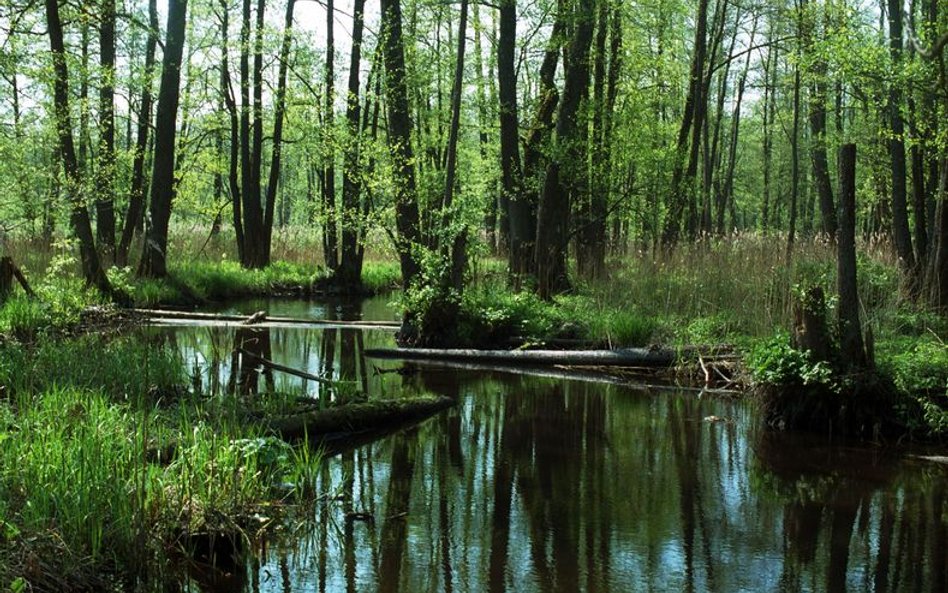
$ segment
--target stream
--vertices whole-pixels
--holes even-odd
[[[421,424],[327,460],[316,487],[322,495],[302,526],[259,552],[259,558],[231,572],[194,573],[175,588],[182,591],[233,592],[421,592],[830,591],[948,591],[948,464],[919,452],[849,444],[767,431],[757,425],[751,403],[701,395],[693,390],[366,359],[364,349],[394,345],[391,331],[350,329],[179,326],[148,328],[173,343],[193,371],[195,384],[206,390],[275,390],[319,396],[322,385],[291,376],[241,368],[230,353],[239,345],[278,363],[341,380],[372,396],[418,392],[456,396],[459,405]],[[337,320],[395,320],[386,296],[358,303],[264,300],[237,302],[215,312],[249,314],[262,309],[272,315]]]

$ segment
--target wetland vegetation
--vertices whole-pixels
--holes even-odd
[[[172,0],[79,2],[0,0],[0,591],[332,591],[877,590],[948,590],[948,469],[948,126],[948,8],[943,0],[909,2],[665,0],[326,1]],[[564,349],[666,355],[677,364],[662,370],[554,364]],[[459,349],[534,350],[534,365],[461,363],[436,353]],[[394,346],[432,349],[434,359],[399,362]]]

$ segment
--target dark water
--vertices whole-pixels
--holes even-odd
[[[419,426],[326,461],[317,489],[324,495],[296,534],[263,549],[260,560],[229,575],[200,575],[183,585],[190,590],[241,591],[536,592],[559,591],[948,591],[948,472],[944,465],[901,452],[770,434],[756,427],[749,404],[699,396],[697,392],[628,386],[478,370],[422,367],[405,375],[381,372],[402,364],[363,359],[363,348],[392,345],[391,334],[381,331],[276,329],[181,328],[166,330],[196,370],[203,387],[319,391],[319,386],[296,379],[241,370],[230,354],[236,342],[283,364],[341,378],[372,394],[393,394],[406,389],[458,396],[459,405]],[[230,310],[245,313],[266,308],[271,314],[354,319],[393,319],[384,299],[346,306],[279,301],[240,304]]]

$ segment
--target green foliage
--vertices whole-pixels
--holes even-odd
[[[822,386],[835,393],[839,388],[834,371],[826,361],[813,361],[809,353],[792,348],[788,335],[778,335],[770,339],[759,343],[750,351],[747,361],[748,368],[756,382],[785,388],[795,386]]]
[[[879,364],[893,379],[900,392],[914,400],[921,408],[925,430],[934,435],[948,435],[948,346],[938,338],[930,335],[906,339],[896,340],[886,343],[879,355]]]

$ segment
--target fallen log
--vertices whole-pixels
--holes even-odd
[[[267,420],[265,424],[270,431],[287,441],[296,441],[307,438],[310,442],[386,429],[392,426],[418,422],[455,404],[455,400],[445,396],[424,396],[404,399],[382,400],[350,404],[318,410],[309,411],[286,417]]]
[[[612,350],[512,350],[438,349],[414,348],[394,348],[392,349],[365,349],[365,356],[374,358],[413,360],[432,360],[466,362],[499,363],[510,365],[549,366],[643,367],[658,368],[670,367],[680,359],[678,353],[672,350],[635,348]]]
[[[323,409],[308,409],[301,412],[273,418],[253,419],[253,423],[262,427],[264,431],[291,442],[305,440],[312,446],[332,446],[329,450],[338,451],[347,443],[356,444],[370,442],[375,438],[422,421],[456,403],[454,399],[444,396],[420,396],[420,397],[352,403]],[[175,440],[160,446],[148,449],[145,455],[146,461],[165,465],[174,460],[179,452],[179,446]]]
[[[366,327],[399,329],[402,323],[396,321],[352,320],[335,320],[307,319],[279,316],[270,316],[261,311],[250,316],[199,312],[137,308],[132,311],[150,319],[159,319],[228,322],[259,325],[276,324],[362,328]]]

